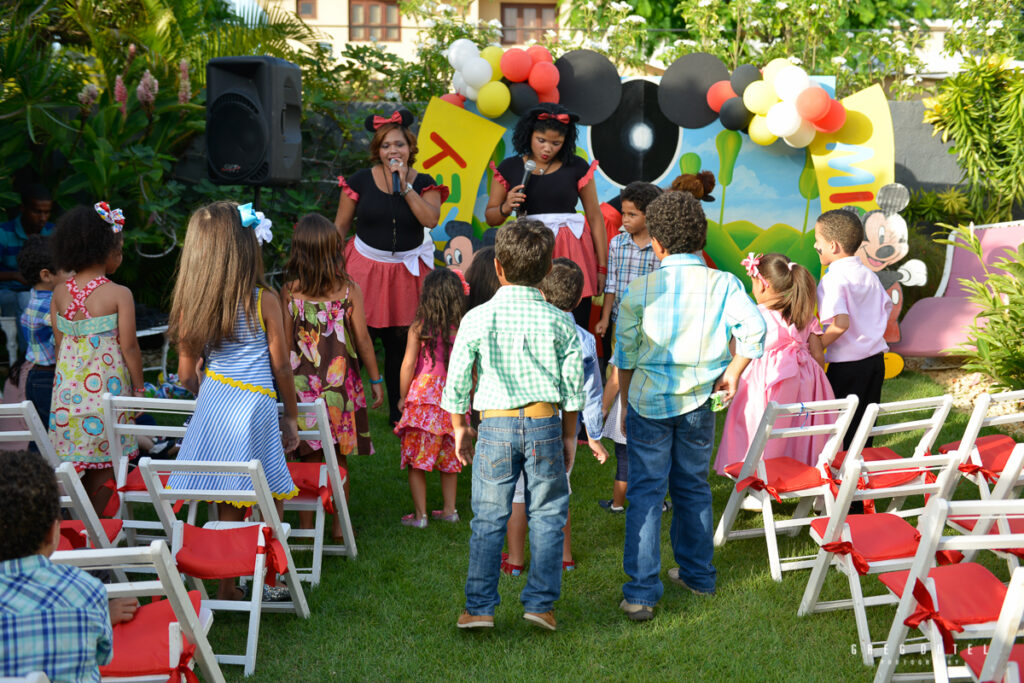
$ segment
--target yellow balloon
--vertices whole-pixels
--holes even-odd
[[[791,66],[791,62],[787,59],[783,58],[776,58],[766,65],[762,72],[763,78],[765,81],[774,87],[774,80],[779,71],[787,66]]]
[[[499,81],[502,77],[500,66],[500,60],[505,51],[499,46],[491,45],[480,51],[480,56],[488,62],[492,68],[492,76],[491,81]]]
[[[752,141],[761,146],[767,146],[773,144],[778,138],[768,130],[765,116],[761,115],[756,115],[751,121],[748,130],[749,135]]]
[[[510,93],[508,87],[503,83],[499,81],[492,81],[482,86],[479,90],[476,102],[479,112],[483,115],[489,118],[496,118],[506,111],[510,103]]]
[[[774,89],[766,82],[762,80],[753,82],[744,90],[743,97],[744,106],[750,111],[760,115],[765,115],[771,107],[779,101]]]

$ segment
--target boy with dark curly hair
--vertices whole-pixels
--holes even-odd
[[[5,474],[0,480],[0,641],[3,645],[3,654],[0,658],[0,676],[12,678],[43,670],[52,681],[100,681],[99,665],[110,663],[113,655],[111,622],[106,590],[101,582],[76,567],[54,564],[48,558],[57,549],[60,537],[60,506],[56,478],[53,471],[39,454],[21,452],[0,452],[0,470]]]
[[[32,365],[28,372],[25,384],[25,397],[32,402],[44,427],[48,426],[56,359],[56,351],[52,326],[50,320],[50,308],[54,287],[66,278],[66,274],[54,266],[50,238],[40,235],[30,235],[17,258],[19,271],[30,287],[30,298],[19,320],[20,331],[27,344],[25,360]]]
[[[659,574],[662,502],[668,490],[674,506],[670,537],[677,566],[667,572],[670,580],[698,594],[714,594],[716,573],[713,563],[712,497],[707,479],[714,438],[715,419],[708,403],[713,390],[724,390],[726,401],[733,396],[741,373],[751,359],[761,357],[766,327],[763,317],[736,276],[706,267],[700,255],[706,241],[707,222],[698,200],[686,192],[666,192],[647,205],[646,221],[661,268],[631,283],[620,306],[613,363],[619,372],[629,462],[624,567],[631,580],[624,584],[621,608],[632,621],[649,621],[664,589]],[[735,356],[730,354],[729,337],[736,338]]]

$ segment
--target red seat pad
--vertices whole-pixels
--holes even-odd
[[[99,668],[102,677],[123,677],[149,675],[169,674],[174,670],[169,664],[168,650],[169,646],[168,625],[177,621],[169,600],[163,599],[139,607],[132,620],[113,625],[113,660],[108,664]],[[181,661],[188,663],[196,646],[183,637],[184,651]],[[198,591],[190,591],[188,595],[193,608],[198,615],[200,607],[200,595]]]
[[[975,645],[960,649],[957,654],[963,659],[965,663],[973,673],[976,678],[980,677],[984,662],[988,654],[988,647],[986,643],[985,645]],[[1024,644],[1016,644],[1012,647],[1008,661],[1012,662],[1016,662],[1020,670],[1024,671]]]
[[[207,529],[185,524],[184,529],[182,547],[175,556],[175,563],[180,571],[190,576],[203,579],[218,579],[251,576],[254,570],[258,549],[259,525],[254,524],[250,526],[233,529]]]
[[[997,473],[1002,471],[1016,443],[1012,437],[1002,434],[995,434],[976,438],[975,446],[978,451],[983,467]],[[960,445],[960,441],[945,444],[939,447],[939,452],[944,454],[950,451],[958,449]]]
[[[950,522],[955,522],[969,531],[974,529],[977,522],[977,517],[958,516],[950,517]],[[1008,522],[1010,533],[1019,534],[1024,533],[1024,518],[1014,517],[1008,517],[1006,521]],[[1011,553],[1020,557],[1024,557],[1024,548],[1013,548],[1011,549],[1000,549],[1001,551]],[[988,533],[991,535],[1000,533],[997,522],[994,519]]]
[[[821,477],[821,473],[815,468],[788,457],[778,457],[764,460],[767,479],[766,484],[781,493],[802,490],[826,484],[827,480]],[[738,477],[744,463],[741,461],[727,466],[725,472],[734,478]]]
[[[140,469],[136,468],[130,471],[127,476],[125,485],[117,489],[120,491],[147,491]],[[169,473],[163,473],[158,475],[162,484],[166,487],[169,477]]]
[[[299,490],[300,494],[311,495],[315,496],[319,494],[319,478],[320,468],[324,465],[321,463],[288,462],[287,464],[290,474],[295,485]],[[342,482],[346,479],[347,473],[344,467],[339,466],[339,471]],[[328,478],[328,488],[330,483]]]
[[[1006,587],[986,568],[976,563],[970,562],[936,567],[930,570],[929,575],[935,582],[937,599],[936,608],[943,618],[961,625],[993,622],[997,620],[1006,594]],[[878,579],[896,595],[902,595],[909,571],[898,571],[879,574]]]
[[[61,520],[61,535],[66,537],[73,547],[77,548],[81,548],[85,547],[85,530],[84,523],[79,520]],[[117,536],[123,528],[123,521],[118,519],[110,519],[102,518],[100,522],[107,539],[112,542]]]
[[[77,548],[72,545],[68,538],[65,537],[62,532],[59,538],[57,551],[67,551],[74,550]],[[84,545],[84,538],[80,540]],[[78,546],[79,548],[84,546]]]
[[[890,448],[886,447],[865,447],[862,451],[862,459],[869,462],[886,460],[899,459],[901,456]],[[831,466],[834,469],[841,469],[846,457],[847,451],[839,451],[833,460]]]
[[[872,472],[868,478],[865,488],[872,489],[887,488],[907,483],[920,476],[921,471],[916,470],[891,473],[881,472]],[[900,455],[888,447],[867,447],[862,450],[862,457],[865,462],[873,462],[902,459]],[[847,451],[839,451],[833,461],[831,467],[836,470],[841,470],[846,457]]]
[[[846,521],[850,528],[851,541],[855,550],[869,562],[910,557],[916,552],[921,536],[918,530],[901,517],[887,513],[851,514],[847,516]],[[811,526],[819,537],[823,537],[829,522],[828,517],[818,517],[811,521]]]

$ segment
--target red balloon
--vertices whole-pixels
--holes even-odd
[[[812,122],[812,124],[818,132],[833,133],[842,128],[846,121],[847,112],[841,102],[837,100],[831,100],[828,112],[822,117]]]
[[[462,108],[464,108],[466,98],[462,95],[454,93],[450,93],[440,96],[441,100]]]
[[[549,50],[545,47],[541,45],[534,45],[527,48],[526,52],[530,57],[533,63],[536,64],[542,62],[553,63],[553,58]]]
[[[523,50],[519,48],[509,48],[502,56],[500,60],[500,65],[502,73],[510,82],[521,82],[526,81],[533,66],[533,62],[529,55]]]
[[[547,102],[552,103],[558,103],[560,97],[558,89],[556,88],[545,92],[538,92],[538,101],[541,103]]]
[[[557,68],[553,63],[543,62],[535,63],[529,73],[528,83],[536,92],[547,92],[556,88],[559,82],[560,74]]]
[[[796,109],[799,114],[804,120],[812,122],[817,120],[828,114],[831,104],[831,98],[823,88],[815,86],[811,86],[799,94],[795,103]]]
[[[708,106],[715,112],[719,112],[723,103],[727,100],[738,96],[733,89],[729,80],[722,80],[711,85],[707,92],[706,98]]]

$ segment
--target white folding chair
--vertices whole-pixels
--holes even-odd
[[[327,407],[323,399],[319,399],[314,403],[298,403],[299,439],[321,441],[325,463],[305,463],[289,462],[288,467],[293,480],[299,490],[299,495],[284,501],[284,510],[311,511],[315,513],[314,529],[291,529],[291,539],[299,538],[312,539],[313,545],[291,544],[292,553],[312,551],[312,566],[297,569],[301,579],[309,582],[314,586],[319,585],[322,569],[322,559],[324,555],[343,555],[351,559],[356,559],[357,549],[344,490],[347,473],[338,463],[329,421]],[[327,513],[338,515],[346,543],[325,545],[324,534]]]
[[[1024,618],[1024,568],[1016,568],[1013,572],[991,641],[981,646],[975,645],[960,649],[957,654],[962,658],[974,682],[1001,681],[1008,683],[1019,683],[1021,669],[1024,665],[1024,644],[1015,644],[1016,635]]]
[[[814,516],[808,516],[815,498],[824,498],[827,511],[831,498],[829,465],[840,448],[857,404],[857,397],[852,395],[844,399],[793,404],[769,403],[751,442],[741,467],[730,466],[725,472],[736,482],[715,533],[714,544],[719,547],[729,540],[765,536],[771,575],[775,581],[781,581],[783,571],[810,567],[815,556],[780,558],[776,535],[781,531],[798,532],[800,527],[809,525]],[[812,467],[788,457],[762,458],[769,440],[777,438],[803,438],[826,435],[827,439],[816,466]],[[737,530],[733,528],[744,498],[748,494],[760,503],[763,522],[762,528]],[[772,500],[799,500],[791,519],[776,520]],[[786,422],[786,426],[775,426],[778,421]]]
[[[900,599],[874,679],[876,683],[886,683],[891,680],[920,679],[920,673],[894,675],[901,654],[930,654],[934,681],[946,681],[953,677],[970,677],[966,667],[950,667],[946,655],[953,654],[955,640],[991,639],[995,634],[1007,593],[1007,587],[983,565],[970,561],[977,550],[1024,546],[1024,534],[990,532],[993,523],[1000,518],[1019,518],[1024,516],[1024,500],[950,501],[933,495],[928,503],[919,526],[922,536],[909,570],[879,574],[879,580]],[[944,535],[947,518],[970,516],[978,518],[978,523],[969,535]],[[956,551],[965,553],[965,562],[935,567],[936,552]],[[907,639],[909,628],[919,628],[924,639]],[[1022,633],[1014,627],[1014,636]]]
[[[210,610],[201,608],[199,595],[187,593],[164,541],[155,541],[148,547],[116,548],[55,552],[50,559],[55,563],[73,565],[86,570],[114,569],[115,573],[134,572],[156,573],[157,579],[153,580],[106,584],[109,598],[149,596],[165,596],[166,600],[155,601],[140,607],[132,620],[115,625],[113,639],[113,661],[99,669],[104,682],[122,681],[128,683],[180,681],[186,670],[192,670],[197,662],[206,682],[221,683],[225,680],[206,636],[213,619]]]
[[[61,521],[61,531],[62,539],[67,541],[70,547],[65,549],[96,548],[111,548],[119,544],[124,537],[122,520],[101,518],[97,515],[82,485],[78,474],[70,462],[63,462],[55,471],[60,491],[60,500],[62,508],[69,510],[75,519]]]
[[[217,655],[218,661],[228,664],[243,665],[247,676],[254,672],[261,611],[276,612],[292,612],[303,618],[309,618],[309,608],[287,544],[289,528],[280,521],[260,461],[254,460],[246,463],[175,461],[158,461],[144,457],[138,465],[166,532],[172,540],[172,555],[179,570],[190,577],[209,609],[249,613],[249,625],[245,655]],[[228,501],[253,505],[253,522],[208,522],[201,528],[182,522],[175,517],[170,505],[177,500],[215,502]],[[216,479],[221,477],[242,478],[250,484],[244,489],[168,489],[160,477],[174,473],[208,475]],[[251,598],[247,601],[208,600],[201,579],[220,579],[244,576],[252,580]],[[270,570],[270,580],[278,573],[286,574],[286,583],[292,599],[288,602],[262,602],[262,588]]]
[[[883,499],[902,501],[911,496],[937,496],[948,498],[959,479],[957,454],[928,456],[920,444],[913,457],[890,460],[864,460],[861,450],[869,433],[892,434],[922,430],[934,432],[934,419],[910,419],[881,426],[876,425],[879,414],[917,416],[923,411],[932,411],[932,418],[940,412],[943,420],[951,403],[951,396],[937,398],[867,406],[841,473],[841,484],[829,517],[819,517],[811,522],[810,536],[820,547],[798,610],[798,616],[841,609],[853,609],[859,640],[859,652],[865,665],[871,666],[881,651],[871,643],[866,607],[897,602],[890,594],[864,596],[860,576],[909,568],[922,534],[906,520],[921,515],[923,508],[891,510],[885,513],[849,514],[851,504],[858,500],[863,503]],[[833,566],[847,577],[850,599],[819,601],[820,593],[829,569]]]
[[[40,453],[52,467],[56,468],[61,462],[54,449],[46,428],[42,423],[32,401],[25,400],[19,403],[7,404],[0,404],[0,443],[18,443],[31,442],[35,444]]]

